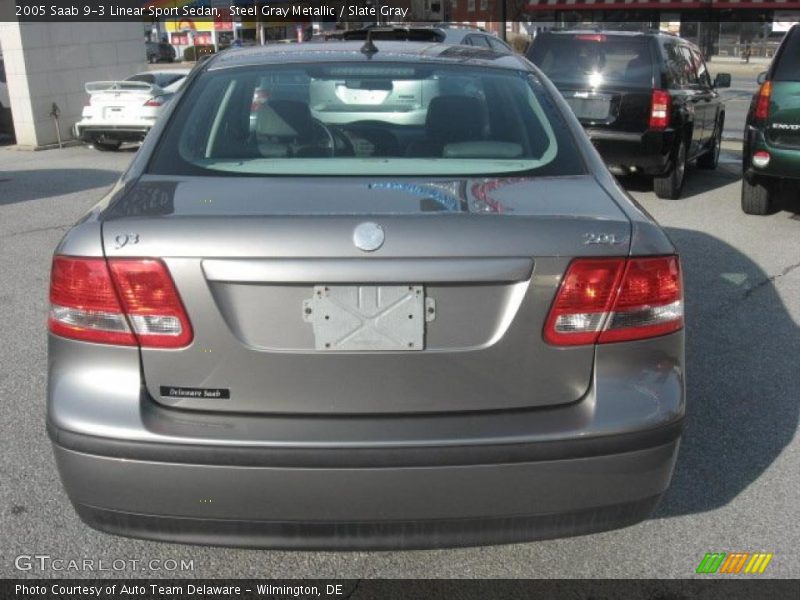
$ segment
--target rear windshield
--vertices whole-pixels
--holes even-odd
[[[781,51],[780,58],[775,68],[773,80],[778,81],[800,81],[800,27],[794,27],[785,43],[785,47]]]
[[[370,62],[321,64],[249,67],[208,71],[199,76],[185,94],[168,125],[149,168],[151,173],[193,175],[243,174],[248,175],[468,175],[518,172],[546,175],[570,175],[585,172],[562,117],[539,81],[528,72],[470,67]]]
[[[653,74],[653,62],[647,37],[612,36],[596,33],[574,34],[542,35],[535,40],[528,54],[528,58],[535,64],[557,85],[563,84],[585,87],[597,87],[619,85],[648,88],[652,86]]]

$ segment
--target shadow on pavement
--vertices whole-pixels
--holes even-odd
[[[700,169],[691,165],[687,167],[684,185],[680,198],[677,202],[696,196],[702,195],[735,182],[741,179],[741,168],[739,164],[720,164],[717,169],[713,170]],[[643,176],[628,176],[618,178],[621,185],[629,192],[651,192],[653,188],[652,178]],[[724,158],[729,160],[733,156],[726,153]],[[740,158],[740,153],[736,153],[736,158]],[[668,202],[676,202],[675,200],[664,200]]]
[[[726,505],[761,476],[791,441],[798,427],[800,411],[796,390],[800,389],[800,369],[796,369],[796,359],[800,352],[800,329],[787,310],[773,283],[782,276],[770,277],[745,255],[726,243],[698,231],[668,228],[668,233],[681,254],[685,280],[687,325],[687,423],[673,481],[655,515],[659,518],[709,511]]]
[[[0,171],[0,206],[58,196],[99,188],[111,186],[120,176],[120,171],[92,169],[40,169],[16,171]]]

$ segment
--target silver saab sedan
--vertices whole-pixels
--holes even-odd
[[[117,534],[182,542],[291,548],[413,548],[488,544],[574,535],[630,525],[647,517],[671,481],[684,416],[684,334],[682,278],[675,248],[656,223],[619,188],[554,86],[525,59],[478,48],[380,41],[284,46],[226,51],[196,67],[115,187],[66,235],[54,254],[50,290],[48,426],[60,475],[78,515],[92,527]],[[256,88],[265,96],[251,119]]]

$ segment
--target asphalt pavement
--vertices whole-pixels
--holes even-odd
[[[47,286],[51,253],[66,229],[100,198],[133,156],[132,152],[100,153],[81,147],[35,153],[0,147],[0,420],[3,429],[0,438],[0,577],[77,577],[98,575],[92,572],[15,569],[18,556],[39,554],[66,560],[141,561],[138,569],[104,572],[102,576],[269,577],[619,577],[634,578],[691,577],[706,551],[772,552],[774,557],[763,577],[797,577],[800,573],[800,449],[798,437],[800,371],[797,367],[800,345],[800,217],[789,209],[767,217],[744,216],[739,207],[739,166],[736,145],[726,145],[720,168],[713,173],[691,169],[683,200],[657,200],[644,179],[624,181],[631,194],[663,224],[681,252],[686,284],[689,419],[673,483],[653,518],[621,530],[574,538],[515,545],[447,550],[398,552],[291,552],[174,545],[111,536],[89,529],[77,519],[60,484],[45,431]],[[193,560],[193,571],[141,570],[150,560]]]
[[[758,74],[768,68],[768,63],[759,62],[745,63],[738,61],[724,60],[726,61],[714,61],[708,64],[709,71],[713,80],[717,73],[730,73],[732,77],[731,87],[720,89],[720,93],[726,104],[726,119],[722,137],[726,140],[741,142],[745,125],[746,117],[751,100],[758,89],[757,78]]]

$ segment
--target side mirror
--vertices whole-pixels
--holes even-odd
[[[729,88],[731,85],[731,75],[728,73],[718,73],[714,81],[714,88]]]
[[[760,73],[759,73],[757,77],[757,82],[759,85],[763,84],[766,80],[767,76],[767,72],[765,71]]]

